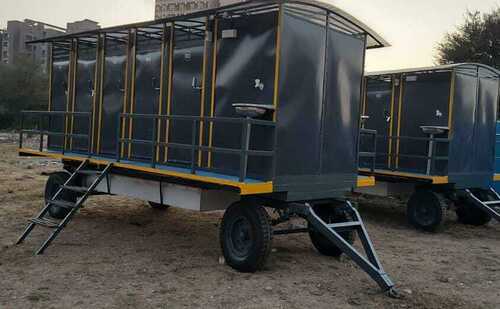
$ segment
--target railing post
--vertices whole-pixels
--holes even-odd
[[[434,134],[430,134],[429,144],[428,147],[429,147],[428,152],[427,164],[426,175],[430,175],[433,162],[434,148]]]
[[[88,146],[88,158],[91,158],[92,140],[93,141],[92,137],[93,133],[92,115],[90,112],[88,115],[88,132],[87,136]]]
[[[274,181],[275,177],[276,179],[277,171],[277,158],[278,138],[278,134],[277,130],[276,121],[272,127],[271,127],[273,131],[273,139],[274,139],[273,143],[273,147],[272,152],[273,150],[272,165],[272,180]]]
[[[116,162],[120,162],[121,158],[121,152],[120,154],[122,143],[124,142],[121,140],[122,124],[122,118],[124,118],[126,116],[122,114],[118,114],[117,119],[118,117],[118,123],[116,135],[116,155],[115,153],[116,158]]]
[[[158,120],[158,119],[154,117],[150,119],[154,120],[153,121],[153,128],[151,148],[151,165],[154,169],[156,166],[156,159],[157,141]]]
[[[64,156],[65,152],[67,143],[67,136],[68,116],[68,112],[64,112],[63,114],[64,118],[64,127],[63,142],[63,146],[62,153]]]
[[[196,142],[197,124],[198,120],[196,119],[195,118],[192,122],[192,131],[191,150],[191,173],[194,174],[196,173],[196,166],[195,162],[196,156]]]
[[[40,139],[39,146],[39,151],[42,152],[43,150],[43,136],[44,138],[43,131],[43,114],[41,114],[40,113],[38,122],[39,130]]]
[[[19,144],[19,148],[22,149],[23,147],[23,138],[24,122],[24,112],[21,112],[20,129]]]
[[[398,154],[395,148],[394,151],[391,152],[390,170],[392,171],[396,171],[396,163],[399,157],[399,152]],[[392,145],[393,143],[393,141],[400,142],[400,137],[389,136],[390,140],[389,141]]]
[[[374,153],[372,160],[372,165],[371,172],[374,172],[376,167],[377,153],[377,134],[376,131],[373,135],[373,155]]]
[[[435,169],[435,165],[436,161],[435,159],[436,153],[436,144],[440,143],[439,142],[433,141],[432,146],[431,144],[432,150],[432,155],[430,160],[431,160],[430,174],[434,173]],[[434,135],[432,138],[434,139]]]
[[[251,128],[250,118],[246,117],[243,123],[242,132],[242,145],[240,156],[240,182],[244,182],[247,176],[248,166],[248,153],[250,144],[250,140]]]

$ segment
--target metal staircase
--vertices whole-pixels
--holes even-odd
[[[88,159],[79,165],[78,167],[50,200],[46,202],[45,206],[36,217],[29,220],[30,222],[22,235],[19,239],[16,244],[21,244],[33,230],[37,226],[45,227],[53,230],[49,237],[45,241],[36,253],[37,255],[42,254],[45,250],[66,226],[83,205],[90,195],[91,196],[96,188],[103,179],[108,179],[108,174],[112,167],[113,163],[108,163],[103,170],[97,170],[85,169],[88,165]],[[76,180],[79,175],[93,175],[97,177],[89,187],[81,187],[69,185]],[[49,209],[54,206],[59,207],[69,210],[67,214],[62,220],[58,221],[48,217]],[[75,203],[57,199],[66,191],[77,193],[80,195]],[[108,190],[109,188],[109,181],[108,183]]]
[[[474,204],[476,206],[491,216],[491,217],[500,222],[500,195],[491,187],[488,192],[490,196],[494,198],[494,200],[485,201],[481,200],[478,196],[468,189],[465,190],[467,196]]]

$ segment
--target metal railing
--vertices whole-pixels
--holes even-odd
[[[156,155],[160,149],[182,149],[190,152],[189,166],[191,174],[196,174],[197,171],[215,170],[197,165],[197,153],[201,152],[225,154],[239,156],[240,163],[238,176],[242,183],[248,176],[248,163],[249,157],[268,157],[272,162],[272,172],[274,177],[276,166],[275,150],[276,146],[276,125],[273,121],[269,121],[246,118],[209,117],[187,116],[176,116],[141,114],[120,114],[117,118],[118,122],[115,161],[119,162],[125,159],[132,161],[141,161],[121,154],[125,146],[140,144],[150,146],[151,155],[150,164],[154,168],[161,164],[168,164],[159,160]],[[89,158],[93,156],[92,147],[92,133],[94,129],[92,125],[92,114],[85,112],[43,111],[22,111],[21,116],[21,122],[19,144],[19,148],[23,148],[24,139],[25,135],[38,135],[40,139],[38,147],[41,153],[45,148],[44,143],[45,137],[62,137],[63,141],[60,149],[63,154],[72,148],[72,139],[78,139],[87,140],[88,145],[86,154]],[[241,125],[241,148],[228,148],[200,145],[198,140],[200,128],[207,125],[213,126],[221,123]],[[158,138],[159,129],[177,122],[184,122],[191,123],[191,138],[189,143],[168,142],[167,138]],[[271,128],[273,136],[273,150],[260,150],[250,149],[250,144],[252,129],[256,126]],[[124,137],[127,123],[132,119],[152,120],[153,129],[150,137],[143,139],[134,139],[133,135]],[[69,132],[68,127],[78,118],[88,118],[88,125],[87,134],[77,134]],[[63,126],[61,132],[50,131],[51,124],[54,118],[63,118]],[[35,121],[30,123],[37,128],[33,129],[24,129],[28,119],[32,121],[34,117]],[[47,149],[56,147],[50,145],[47,138]],[[159,141],[162,139],[167,141]]]
[[[371,162],[370,169],[371,172],[374,172],[376,167],[377,151],[377,131],[375,130],[364,129],[360,129],[360,142],[361,144],[362,137],[365,136],[370,136],[371,140],[371,144],[373,151],[367,152],[363,152],[359,151],[358,156],[359,157],[358,161],[359,163],[361,158],[371,158]]]
[[[417,159],[426,160],[427,164],[425,174],[430,176],[435,169],[437,162],[449,161],[449,156],[440,156],[436,155],[438,145],[451,143],[449,138],[423,137],[393,136],[377,135],[375,132],[376,140],[372,146],[375,153],[375,158],[371,166],[371,172],[376,164],[376,158],[383,157],[387,157],[390,162],[390,171],[396,171],[400,170],[398,162],[400,158]],[[376,145],[379,140],[388,140],[388,143],[392,143],[395,141],[402,141],[427,142],[427,155],[407,154],[396,153],[395,151],[390,152],[379,152]],[[362,129],[362,135],[363,131],[374,131],[370,130]],[[367,152],[370,154],[374,152]]]
[[[19,136],[19,148],[23,148],[24,134],[39,135],[39,151],[42,152],[44,148],[44,144],[45,136],[47,136],[47,148],[49,148],[49,143],[48,139],[51,137],[63,137],[62,153],[64,154],[67,150],[68,138],[71,139],[70,144],[72,144],[72,139],[78,139],[87,140],[87,154],[89,158],[91,155],[91,136],[90,132],[92,131],[92,114],[88,112],[44,111],[22,111],[21,114]],[[88,130],[87,134],[82,134],[68,133],[66,129],[70,125],[70,120],[75,122],[75,118],[87,118],[88,122]],[[63,132],[58,132],[50,131],[51,124],[54,118],[60,118],[64,117]],[[25,122],[31,118],[35,118],[38,129],[24,129]]]
[[[250,138],[253,126],[258,126],[271,127],[275,135],[276,124],[271,121],[260,120],[248,118],[203,117],[193,116],[182,116],[139,114],[121,114],[118,129],[119,135],[125,129],[124,125],[128,120],[135,119],[150,119],[153,123],[153,127],[151,140],[142,140],[131,138],[119,138],[116,148],[116,161],[118,162],[125,158],[121,154],[122,146],[128,145],[139,144],[150,145],[151,149],[151,161],[150,163],[153,168],[162,162],[158,160],[156,154],[162,146],[167,149],[181,149],[190,151],[190,170],[193,175],[198,170],[206,170],[196,165],[197,153],[201,151],[209,153],[219,153],[235,155],[240,157],[239,179],[242,183],[247,177],[248,171],[248,159],[250,156],[269,157],[272,159],[274,172],[275,158],[275,150],[254,150],[250,149]],[[241,148],[227,148],[199,145],[197,138],[200,127],[207,124],[212,125],[210,124],[223,123],[239,124],[242,126],[241,143]],[[159,141],[158,134],[158,128],[162,127],[165,122],[167,126],[175,122],[184,122],[191,123],[191,140],[189,144]],[[274,145],[273,149],[277,148]]]

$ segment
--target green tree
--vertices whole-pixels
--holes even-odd
[[[41,65],[27,58],[16,59],[16,64],[0,64],[0,129],[6,129],[15,128],[18,124],[21,110],[46,110],[48,103],[48,91],[47,86],[48,80],[47,75]]]
[[[500,69],[500,9],[496,9],[490,13],[482,14],[479,12],[467,12],[464,23],[453,33],[448,33],[443,40],[438,46],[437,63],[444,64],[468,62],[482,63]]]

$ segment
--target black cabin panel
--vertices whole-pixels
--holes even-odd
[[[438,126],[447,127],[449,119],[449,107],[451,80],[451,72],[442,73],[406,75],[403,79],[403,87],[404,91],[401,110],[400,129],[399,155],[397,167],[400,170],[419,173],[425,173],[427,166],[427,160],[423,158],[407,157],[408,156],[427,156],[428,152],[428,141],[407,139],[406,137],[415,138],[428,138],[429,136],[422,131],[421,126]],[[434,136],[437,137],[442,137],[446,138],[446,136]]]
[[[457,73],[456,77],[454,102],[453,121],[451,132],[452,143],[450,145],[450,149],[449,172],[451,180],[455,177],[459,178],[472,170],[473,147],[464,147],[464,145],[474,145],[474,126],[476,114],[477,77]]]
[[[365,38],[347,35],[330,28],[328,32],[326,96],[323,120],[323,139],[321,175],[334,175],[339,187],[343,186],[348,189],[356,186],[358,163],[358,143],[361,100],[361,87],[364,68],[364,56]]]
[[[277,12],[244,16],[227,20],[219,20],[217,60],[217,74],[215,98],[215,117],[241,117],[236,114],[233,104],[238,103],[273,105],[275,74]],[[215,123],[213,131],[213,146],[241,149],[242,129],[242,124]],[[271,150],[273,143],[272,131],[267,127],[252,126],[250,149]],[[240,160],[238,155],[218,154],[212,154],[212,167],[234,175],[239,174]],[[269,175],[272,163],[270,159],[259,157],[249,157],[248,173],[251,177],[258,178]],[[237,38],[222,38],[222,32],[233,29],[237,30]],[[272,120],[271,114],[267,120]]]
[[[316,24],[293,12],[285,11],[283,18],[282,47],[280,81],[280,94],[277,119],[278,120],[277,173],[278,177],[293,177],[305,175],[320,175],[320,155],[321,141],[320,137],[323,99],[323,92],[325,72],[325,53],[326,31],[325,26]],[[283,183],[290,183],[284,178]]]
[[[157,115],[159,104],[161,65],[161,39],[152,39],[147,36],[142,36],[138,34],[137,37],[135,73],[135,83],[134,102],[132,102],[132,110],[134,114]],[[152,118],[145,118],[135,117],[132,122],[132,138],[135,140],[143,140],[152,141],[156,119]],[[150,160],[152,153],[152,146],[148,144],[133,144],[131,157],[140,160]]]
[[[54,57],[53,55],[51,90],[51,104],[50,111],[67,111],[68,94],[69,54],[63,49],[54,48],[53,51]],[[65,133],[65,116],[60,115],[50,117],[49,131],[56,133]],[[53,150],[58,150],[62,148],[64,143],[64,138],[61,136],[49,136],[48,141],[48,149]]]
[[[119,117],[123,110],[125,91],[127,49],[127,43],[111,39],[106,39],[106,50],[103,70],[104,74],[102,84],[102,105],[100,108],[101,116],[100,131],[100,154],[108,156],[116,155],[118,138]]]
[[[498,100],[499,84],[497,79],[483,77],[479,79],[478,100],[476,123],[474,133],[475,147],[473,172],[493,176],[495,152],[496,129],[497,109],[497,104],[495,104]]]
[[[73,108],[73,112],[78,112],[93,113],[93,108],[96,61],[96,53],[97,51],[95,46],[89,46],[83,43],[79,43],[77,66],[75,85],[75,100]],[[85,115],[76,115],[72,117],[72,133],[77,134],[88,135],[88,138],[72,138],[72,151],[82,153],[86,153],[90,150],[89,145],[92,140],[92,132],[90,132],[91,127],[92,115],[87,116]]]
[[[173,64],[172,97],[170,112],[171,116],[201,116],[201,100],[202,74],[204,51],[204,34],[188,34],[180,30],[175,30],[175,40]],[[192,145],[193,134],[195,134],[196,146],[198,143],[199,122],[196,125],[195,131],[193,132],[193,125],[192,121],[178,120],[174,120],[170,122],[169,138],[169,142],[187,145]],[[168,162],[185,166],[191,164],[191,151],[187,149],[172,148],[168,150]]]
[[[389,159],[388,157],[390,144],[390,127],[394,120],[394,106],[391,106],[392,96],[392,79],[380,79],[366,78],[366,97],[365,116],[369,117],[365,122],[364,129],[376,130],[378,135],[376,148],[377,152],[376,167],[381,169],[388,168],[389,164]],[[361,152],[374,152],[373,146],[372,137],[368,135],[361,135]],[[360,167],[371,167],[372,163],[372,158],[365,158],[360,161]]]

